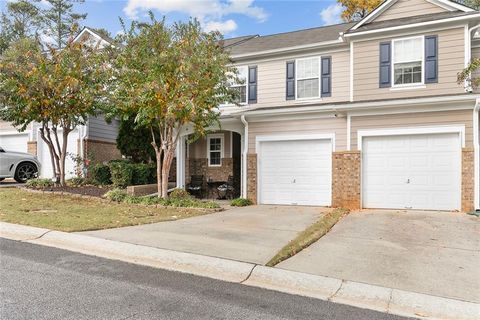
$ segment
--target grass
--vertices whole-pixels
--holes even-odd
[[[293,256],[309,246],[321,238],[345,215],[349,213],[349,210],[341,208],[337,208],[323,216],[317,221],[299,234],[296,238],[291,241],[278,252],[266,265],[272,267],[285,260]]]
[[[89,199],[63,195],[56,195],[36,193],[31,193],[17,188],[1,188],[0,193],[0,221],[45,228],[68,232],[94,230],[152,223],[166,221],[170,221],[207,214],[209,211],[184,208],[159,208],[111,202],[99,199]]]

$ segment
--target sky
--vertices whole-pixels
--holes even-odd
[[[255,34],[264,35],[334,24],[342,22],[340,18],[341,8],[334,0],[313,0],[307,1],[301,0],[297,1],[287,0],[236,0],[86,0],[81,4],[76,4],[76,12],[89,14],[83,24],[95,28],[104,28],[110,31],[113,37],[122,30],[119,20],[119,16],[128,23],[133,20],[146,20],[148,11],[152,10],[157,18],[165,15],[168,22],[188,19],[190,17],[197,17],[205,30],[220,30],[226,38]],[[0,0],[0,9],[3,10],[7,1],[16,1],[14,0]]]

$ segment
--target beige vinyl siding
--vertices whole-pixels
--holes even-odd
[[[8,122],[0,120],[0,132],[3,132],[18,131]]]
[[[293,100],[286,100],[286,62],[295,59],[280,59],[276,60],[254,63],[248,65],[257,65],[258,71],[257,104],[253,105],[256,107],[272,107],[282,105],[296,105],[300,102]],[[327,103],[345,101],[349,100],[349,51],[342,51],[329,54],[322,54],[322,56],[332,56],[332,96],[323,98],[320,101]],[[301,102],[308,103],[309,100],[301,100]],[[319,101],[319,99],[314,100]]]
[[[402,18],[415,16],[428,14],[445,12],[446,10],[425,0],[399,0],[388,9],[387,9],[378,17],[373,21],[382,21]]]
[[[427,112],[423,113],[396,114],[392,115],[381,115],[371,116],[351,117],[351,150],[357,150],[357,134],[358,130],[380,129],[388,129],[396,127],[404,127],[448,125],[465,125],[465,143],[466,147],[473,147],[473,115],[472,110],[459,110],[457,111]]]
[[[249,122],[249,153],[256,153],[256,137],[259,136],[284,135],[300,135],[323,134],[335,134],[335,143],[337,151],[346,150],[347,131],[346,118],[336,118],[332,116],[332,118],[308,119],[284,121]]]
[[[458,27],[424,35],[438,35],[439,56],[438,67],[438,83],[431,84],[427,84],[425,88],[420,88],[396,90],[389,88],[379,88],[379,43],[385,41],[391,40],[396,38],[388,38],[358,42],[354,42],[354,100],[358,101],[399,98],[431,96],[438,95],[457,94],[464,93],[464,89],[463,84],[457,84],[457,73],[464,68],[464,28]]]
[[[189,158],[196,159],[203,159],[207,158],[207,142],[206,137],[197,140],[189,145]],[[224,158],[231,158],[231,146],[230,148],[231,142],[231,131],[221,131],[219,132],[214,132],[211,134],[223,134],[224,144]]]

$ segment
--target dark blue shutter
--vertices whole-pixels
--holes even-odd
[[[381,42],[380,45],[380,53],[379,80],[379,84],[380,88],[391,87],[391,42]]]
[[[331,95],[331,57],[322,57],[321,60],[321,97],[330,97]]]
[[[294,100],[295,98],[295,61],[288,61],[286,64],[286,100]]]
[[[257,103],[257,66],[249,66],[248,69],[248,103],[251,104]]]
[[[435,36],[426,36],[425,39],[425,83],[438,83],[438,36],[434,35]]]

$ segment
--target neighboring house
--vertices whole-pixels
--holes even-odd
[[[225,181],[232,175],[241,195],[261,204],[289,204],[363,208],[428,209],[469,211],[479,207],[479,95],[472,93],[467,83],[457,84],[457,75],[469,62],[472,57],[480,57],[480,39],[476,31],[480,24],[480,12],[448,0],[387,0],[361,21],[266,36],[229,39],[225,43],[245,83],[236,86],[242,94],[241,105],[221,105],[221,129],[189,145],[186,138],[192,129],[186,129],[177,148],[177,186],[184,187],[189,183],[191,175],[203,175],[206,181]]]
[[[89,117],[86,125],[80,126],[69,134],[68,149],[68,155],[66,161],[66,173],[67,179],[76,175],[76,165],[75,158],[79,157],[99,162],[120,158],[121,154],[116,147],[116,141],[118,129],[118,121],[114,119],[111,123],[107,123],[102,115],[95,117]],[[33,123],[23,132],[19,132],[9,123],[4,121],[0,121],[0,146],[6,150],[23,152],[27,152],[37,156],[42,165],[40,177],[46,178],[50,178],[54,176],[51,164],[49,149],[47,145],[41,138],[38,132],[40,127],[38,123]],[[98,45],[102,47],[112,41],[89,28],[84,28],[73,41],[83,41],[90,43],[94,46]]]

